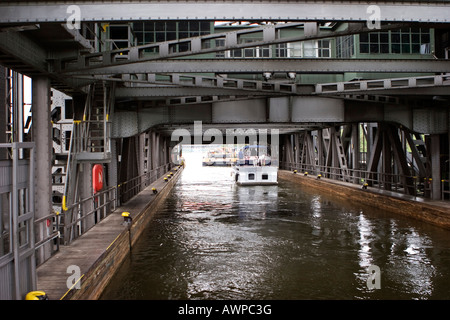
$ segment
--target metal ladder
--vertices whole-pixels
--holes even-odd
[[[64,218],[60,223],[60,229],[64,236],[64,243],[70,243],[77,235],[76,229],[74,224],[77,220],[80,213],[80,206],[77,206],[77,202],[81,200],[79,193],[79,179],[80,165],[83,163],[107,163],[111,161],[111,149],[110,145],[111,129],[110,115],[111,109],[114,103],[114,84],[106,87],[105,83],[94,83],[89,86],[82,120],[74,120],[70,140],[70,144],[65,167],[65,172],[57,172],[60,177],[60,183],[64,183],[64,187],[61,202],[61,210],[64,214]]]

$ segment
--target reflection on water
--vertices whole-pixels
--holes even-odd
[[[105,292],[102,299],[450,299],[450,248],[449,231],[359,205],[346,203],[344,199],[332,198],[284,181],[275,186],[236,186],[232,180],[230,168],[201,167],[201,156],[193,157],[187,157],[187,166],[168,199]],[[381,289],[367,289],[368,268],[376,264],[381,270]]]

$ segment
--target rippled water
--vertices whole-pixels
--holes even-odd
[[[303,188],[290,182],[282,181],[276,186],[236,186],[230,174],[231,168],[202,167],[199,156],[187,157],[187,166],[165,204],[155,217],[103,295],[102,299],[450,299],[450,232],[424,223],[354,204]],[[374,265],[380,268],[380,289],[368,288],[369,267]]]

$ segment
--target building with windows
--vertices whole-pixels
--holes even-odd
[[[392,59],[400,58],[405,59],[409,58],[413,59],[422,58],[429,59],[434,50],[434,30],[430,28],[404,28],[351,35],[327,39],[283,43],[279,44],[230,50],[216,53],[210,57],[225,58],[384,58],[388,56]],[[159,21],[142,21],[125,24],[104,24],[101,28],[101,41],[105,50],[110,50],[129,47],[135,45],[142,45],[167,41],[171,41],[217,33],[259,27],[265,23],[237,22],[216,22],[203,20],[187,21]],[[346,23],[326,23],[319,26],[321,31],[335,32],[346,27]],[[279,30],[284,37],[302,34],[305,29],[301,26]],[[240,39],[246,43],[264,40],[262,33],[254,33]],[[224,40],[216,40],[210,45],[219,46],[223,45]],[[180,43],[176,49],[182,51],[189,50]],[[147,52],[151,55],[151,49]]]

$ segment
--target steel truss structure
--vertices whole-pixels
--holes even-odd
[[[316,176],[358,184],[365,188],[370,187],[391,191],[399,192],[415,196],[424,196],[436,198],[442,198],[444,190],[441,186],[442,182],[436,172],[432,172],[432,163],[430,149],[435,147],[432,140],[424,141],[421,135],[391,124],[382,123],[378,124],[361,123],[321,129],[286,135],[282,143],[284,147],[280,162],[283,168],[290,170],[296,170],[300,174]]]

